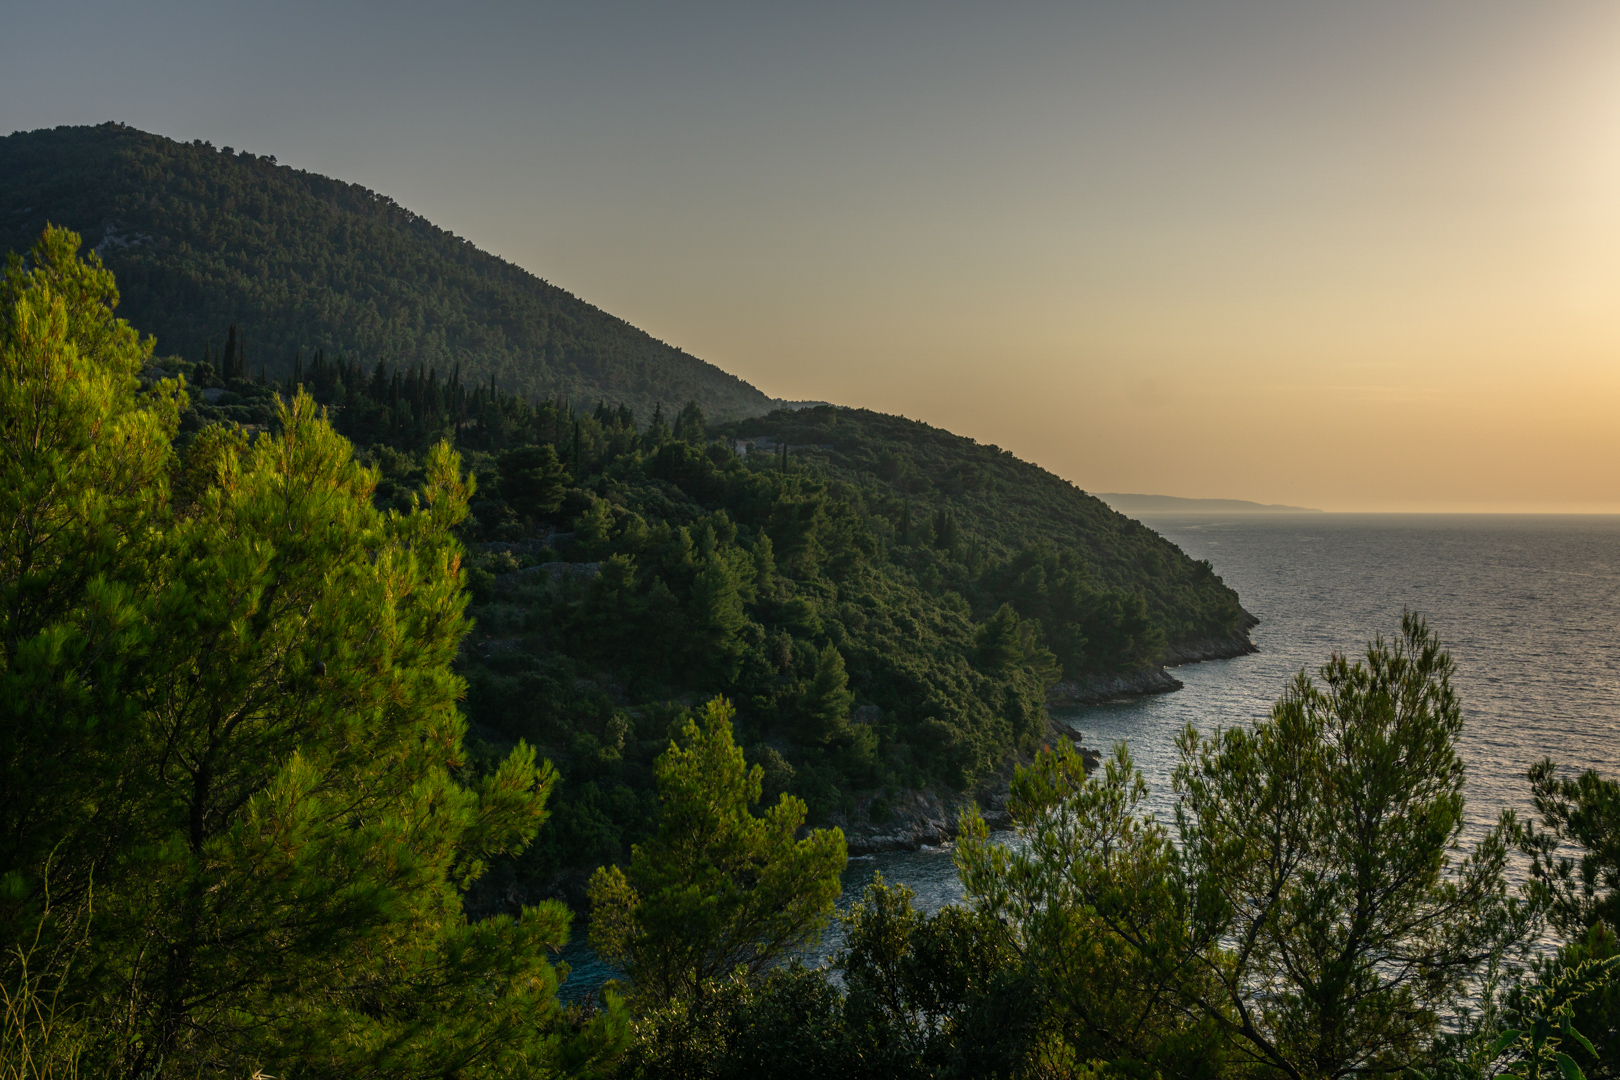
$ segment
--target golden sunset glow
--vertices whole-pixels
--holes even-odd
[[[1345,510],[1620,511],[1620,17],[1611,5],[1472,3],[1320,5],[1232,3],[1082,6],[1064,10],[821,9],[793,14],[714,9],[683,17],[654,10],[564,14],[495,4],[466,22],[443,13],[370,25],[359,8],[340,10],[322,43],[258,15],[210,15],[195,32],[290,44],[235,58],[228,92],[197,95],[201,80],[218,87],[215,49],[150,42],[157,67],[187,74],[127,95],[117,118],[182,139],[228,139],[310,170],[356,179],[638,326],[783,398],[827,400],[906,414],[1014,450],[1089,489],[1251,499]],[[13,127],[106,120],[106,88],[45,105],[12,36],[0,109]]]

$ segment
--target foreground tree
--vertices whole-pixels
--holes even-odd
[[[848,855],[841,829],[814,830],[802,840],[794,839],[808,812],[803,801],[785,794],[759,818],[748,807],[760,799],[763,769],[749,766],[733,740],[730,703],[716,697],[683,726],[680,737],[656,762],[656,775],[662,807],[657,837],[634,848],[628,871],[613,866],[598,869],[590,881],[591,943],[602,955],[625,966],[637,998],[652,1004],[701,996],[713,980],[737,972],[752,980],[817,934],[831,913]]]
[[[430,455],[425,486],[408,514],[375,510],[376,473],[362,468],[306,396],[282,407],[274,436],[205,431],[181,461],[169,449],[181,387],[166,382],[142,392],[135,376],[152,347],[111,316],[117,290],[97,262],[77,259],[78,237],[52,230],[0,288],[0,469],[6,470],[0,536],[1,731],[0,826],[5,858],[0,914],[11,943],[33,928],[74,949],[75,967],[58,989],[98,1036],[89,1055],[104,1075],[176,1074],[345,1076],[544,1075],[563,1061],[612,1050],[624,1033],[615,1011],[564,1040],[546,950],[566,939],[568,913],[555,903],[471,924],[459,897],[493,855],[521,850],[541,824],[553,773],[522,745],[484,777],[473,776],[462,755],[461,683],[449,669],[466,627],[455,524],[464,516],[469,488],[447,446]],[[51,911],[89,911],[89,929],[51,925]]]
[[[1581,935],[1601,922],[1612,929],[1620,926],[1620,783],[1604,778],[1594,770],[1586,770],[1574,777],[1560,776],[1554,762],[1546,758],[1529,769],[1533,800],[1543,828],[1528,830],[1522,847],[1531,858],[1531,890],[1546,908],[1553,925],[1571,938]],[[1578,858],[1565,853],[1578,847]]]
[[[1201,739],[1189,728],[1180,741],[1183,762],[1177,773],[1182,857],[1178,874],[1187,892],[1206,969],[1221,987],[1220,1004],[1246,1052],[1297,1075],[1338,1076],[1405,1065],[1433,1040],[1441,1016],[1464,998],[1478,972],[1523,934],[1525,912],[1508,894],[1504,871],[1516,824],[1509,810],[1472,852],[1463,855],[1464,768],[1453,747],[1464,721],[1450,682],[1453,662],[1419,616],[1405,615],[1399,640],[1371,644],[1362,662],[1336,656],[1320,670],[1320,687],[1302,674],[1262,724]]]
[[[1178,1076],[1219,1075],[1228,1050],[1222,1015],[1208,1017],[1187,1006],[1187,998],[1212,995],[1214,988],[1189,960],[1197,959],[1183,894],[1177,887],[1174,851],[1166,831],[1141,808],[1148,789],[1121,744],[1098,776],[1088,778],[1084,760],[1065,742],[1014,774],[1007,805],[1020,845],[992,842],[987,824],[974,810],[965,817],[955,857],[971,910],[1004,927],[1008,943],[1048,1014],[1043,1022],[1080,1061],[1103,1060]]]
[[[1528,893],[1546,912],[1550,923],[1566,942],[1555,954],[1536,958],[1533,980],[1508,994],[1505,1024],[1522,1030],[1534,1013],[1533,1003],[1551,987],[1587,984],[1581,973],[1593,965],[1606,964],[1609,978],[1580,995],[1568,997],[1567,1012],[1574,1028],[1585,1035],[1582,1040],[1566,1039],[1564,1051],[1583,1069],[1588,1080],[1620,1077],[1620,979],[1614,966],[1620,962],[1620,944],[1614,929],[1620,925],[1620,783],[1587,769],[1574,776],[1561,775],[1552,760],[1542,760],[1528,771],[1540,828],[1527,828],[1521,846],[1531,860]]]
[[[948,905],[929,915],[912,908],[912,891],[904,885],[888,886],[879,874],[841,917],[847,931],[846,946],[836,960],[847,987],[845,1023],[868,1039],[867,1060],[881,1063],[880,1076],[995,1077],[1074,1076],[1072,1055],[1049,1023],[1052,1013],[1042,985],[1022,969],[1005,928],[983,911]]]
[[[1321,670],[1321,687],[1302,673],[1265,721],[1201,738],[1190,726],[1180,740],[1178,845],[1139,807],[1144,788],[1122,747],[1100,777],[1087,778],[1069,753],[1046,754],[1016,779],[1008,805],[1025,845],[1017,852],[991,843],[982,820],[969,818],[958,857],[971,902],[1009,924],[1029,966],[1048,982],[1075,1043],[1121,1056],[1164,1055],[1187,1037],[1220,1041],[1235,1058],[1293,1077],[1331,1077],[1402,1068],[1430,1045],[1443,1012],[1461,1002],[1486,967],[1525,932],[1525,909],[1508,897],[1503,874],[1514,823],[1509,813],[1471,853],[1461,854],[1464,770],[1453,749],[1463,719],[1450,683],[1451,660],[1420,619],[1408,615],[1397,642],[1374,642],[1360,663],[1336,656]]]

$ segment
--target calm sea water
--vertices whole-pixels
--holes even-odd
[[[1528,812],[1527,766],[1545,756],[1571,767],[1620,772],[1620,516],[1460,515],[1332,515],[1149,517],[1142,519],[1195,559],[1207,559],[1261,621],[1252,634],[1260,653],[1175,669],[1186,688],[1173,694],[1062,712],[1084,734],[1086,745],[1106,749],[1123,739],[1150,786],[1153,807],[1168,821],[1176,734],[1189,721],[1203,731],[1262,719],[1296,671],[1316,669],[1334,651],[1357,653],[1376,635],[1396,636],[1404,609],[1422,613],[1458,662],[1455,683],[1467,722],[1458,748],[1468,767],[1469,838],[1488,829],[1504,806]],[[840,906],[847,906],[876,872],[916,889],[918,906],[931,910],[961,897],[948,848],[850,860]],[[589,951],[573,946],[575,993],[603,977]],[[841,943],[835,927],[811,958],[824,957]]]
[[[1395,636],[1404,608],[1423,614],[1456,660],[1455,684],[1466,718],[1459,751],[1467,765],[1470,832],[1489,827],[1501,807],[1529,808],[1525,769],[1541,757],[1614,774],[1620,759],[1620,516],[1291,515],[1286,517],[1150,518],[1147,522],[1195,559],[1208,559],[1262,621],[1252,634],[1259,654],[1176,669],[1186,689],[1161,697],[1070,712],[1092,746],[1126,740],[1162,806],[1167,806],[1174,734],[1188,721],[1203,729],[1262,718],[1294,672],[1315,669],[1334,651],[1356,654],[1376,635]]]

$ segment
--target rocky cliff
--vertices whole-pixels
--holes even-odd
[[[1054,706],[1080,706],[1174,691],[1185,685],[1164,668],[1216,659],[1225,659],[1257,652],[1259,648],[1250,640],[1248,631],[1258,624],[1258,618],[1245,611],[1243,625],[1229,634],[1172,643],[1166,647],[1161,666],[1141,668],[1127,672],[1062,680],[1048,691],[1048,704]]]

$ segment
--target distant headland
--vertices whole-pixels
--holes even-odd
[[[1128,515],[1153,514],[1217,513],[1325,513],[1322,510],[1288,505],[1266,504],[1234,499],[1198,499],[1159,495],[1112,493],[1092,493],[1115,510]]]

